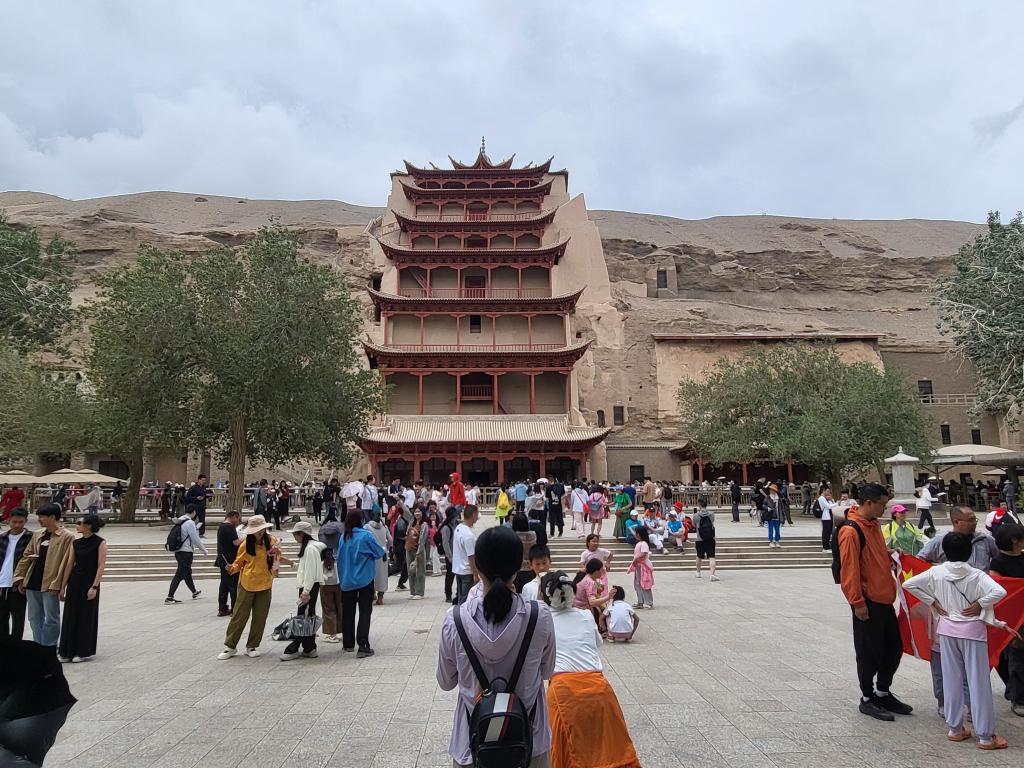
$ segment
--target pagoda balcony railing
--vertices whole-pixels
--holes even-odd
[[[390,350],[432,352],[531,352],[563,349],[567,346],[563,343],[488,344],[417,344],[388,343],[384,346]]]
[[[920,394],[919,399],[922,404],[928,406],[951,406],[972,407],[976,405],[977,399],[977,395],[973,393],[945,393],[943,394]]]
[[[508,213],[471,212],[452,214],[417,214],[413,217],[416,221],[431,222],[502,221],[519,221],[536,219],[550,213],[552,209]]]
[[[425,288],[399,289],[397,295],[407,298],[464,299],[515,299],[538,298],[551,298],[551,292],[549,288],[464,288]]]
[[[463,384],[461,387],[461,400],[489,400],[493,399],[494,391],[492,384]]]

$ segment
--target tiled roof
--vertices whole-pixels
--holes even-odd
[[[383,426],[371,428],[366,438],[369,443],[407,444],[428,442],[437,443],[598,443],[609,433],[609,429],[570,425],[565,415],[476,416],[438,415],[434,416],[390,416]]]

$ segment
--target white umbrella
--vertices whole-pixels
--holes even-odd
[[[120,478],[115,478],[90,470],[62,469],[35,479],[37,483],[44,484],[77,483],[87,483],[110,484],[118,482]]]
[[[13,470],[8,472],[0,473],[0,484],[5,485],[29,485],[39,483],[39,478],[26,472],[19,470]]]
[[[1003,476],[1007,473],[1003,470],[998,468],[996,469],[990,470],[986,472],[982,473],[982,476],[986,476],[999,477]]]
[[[341,490],[341,497],[347,499],[361,496],[366,486],[360,481],[350,481],[343,486]]]
[[[548,484],[549,480],[545,477],[542,477],[535,481],[539,484]]]

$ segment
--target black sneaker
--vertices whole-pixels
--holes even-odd
[[[183,601],[170,597],[166,597],[164,603],[166,605],[180,604]]]
[[[859,711],[864,714],[881,721],[891,722],[895,720],[895,716],[890,712],[877,703],[875,699],[865,701],[862,699],[859,705]]]
[[[357,652],[357,658],[363,658],[373,656],[375,652],[369,646],[364,648],[359,648]]]
[[[883,696],[874,696],[873,701],[884,709],[894,714],[903,715],[910,715],[913,711],[913,707],[902,702],[890,693]]]
[[[343,647],[343,651],[347,653],[350,653],[355,652],[356,648],[354,647]]]
[[[202,592],[201,590],[196,590],[196,591],[192,593],[192,598],[193,600],[197,599],[201,596]]]

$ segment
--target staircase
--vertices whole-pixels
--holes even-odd
[[[794,569],[828,567],[831,562],[831,554],[821,551],[819,537],[796,537],[784,540],[780,549],[769,549],[765,538],[718,539],[716,564],[720,570]],[[175,558],[159,544],[108,544],[108,556],[103,582],[170,581],[176,568]],[[575,573],[584,543],[568,532],[564,538],[554,538],[549,541],[554,569]],[[657,572],[693,571],[695,567],[693,541],[687,543],[685,553],[680,555],[672,551],[665,555],[653,553],[652,558]],[[613,552],[612,569],[620,580],[632,557],[632,547],[625,544],[604,542],[603,546]],[[193,578],[198,579],[219,579],[214,555],[196,554],[193,565]],[[295,558],[299,547],[286,536],[282,548],[286,557]],[[281,565],[280,576],[287,578],[294,574],[294,569]],[[213,537],[208,534],[206,544],[212,549],[216,546]]]

